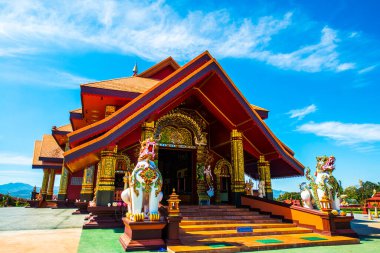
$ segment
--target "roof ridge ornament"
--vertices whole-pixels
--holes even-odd
[[[133,76],[137,76],[138,72],[138,68],[137,61],[136,61],[134,66],[133,69]]]

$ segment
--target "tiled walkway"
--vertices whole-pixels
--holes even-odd
[[[206,240],[201,240],[197,242],[204,245],[180,246],[171,246],[169,252],[179,252],[183,253],[188,252],[228,252],[253,251],[268,249],[280,249],[297,247],[330,245],[334,245],[334,241],[340,244],[343,242],[347,244],[355,243],[351,238],[338,236],[334,237],[322,236],[319,234],[310,233],[306,235],[295,234],[266,236],[257,236],[222,238],[214,238]]]
[[[13,253],[23,252],[31,253],[52,252],[56,253],[65,252],[77,252],[81,234],[84,215],[72,215],[73,209],[38,209],[18,207],[12,207],[8,208],[0,208],[0,252]]]
[[[274,249],[280,249],[311,246],[326,245],[335,245],[358,244],[359,240],[354,238],[339,236],[323,236],[316,234],[310,229],[298,227],[294,224],[284,223],[280,220],[271,218],[268,216],[253,212],[245,208],[237,208],[233,206],[219,206],[187,207],[185,206],[181,208],[181,212],[184,218],[180,225],[181,231],[181,239],[182,245],[168,247],[169,252],[228,252],[252,251]],[[202,217],[213,217],[213,221],[206,221]],[[238,228],[244,230],[237,232]],[[243,220],[238,219],[243,216]],[[240,222],[245,220],[245,224]]]
[[[98,230],[83,230],[80,228],[83,222],[83,216],[75,216],[71,215],[72,210],[33,209],[21,208],[0,208],[0,252],[8,252],[12,253],[25,252],[50,252],[85,253],[89,252],[94,253],[120,253],[124,252],[118,241],[119,237],[123,231],[110,229]],[[276,252],[287,253],[301,253],[305,252],[312,253],[378,253],[380,248],[380,220],[376,221],[368,221],[366,216],[355,215],[355,217],[363,220],[354,220],[353,227],[361,235],[361,243],[353,245],[327,246],[319,246],[304,248],[298,248],[282,249],[279,251],[259,251],[265,253],[272,253]],[[267,241],[257,242],[259,238],[255,237],[256,242],[253,241],[249,241],[249,237],[244,237],[250,245],[254,245],[258,243],[265,243],[275,246],[276,241],[267,239],[283,240],[276,235],[262,236],[262,239]],[[224,242],[219,241],[221,238],[213,238],[212,242],[208,242],[207,250],[221,247]],[[295,238],[294,235],[283,235],[297,242],[302,243],[299,238]],[[234,237],[229,243],[233,244],[237,242],[239,237]],[[308,236],[324,237],[320,235],[309,233]]]

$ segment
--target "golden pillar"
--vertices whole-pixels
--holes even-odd
[[[259,158],[258,165],[258,167],[259,181],[264,183],[264,187],[265,197],[269,199],[273,199],[273,194],[271,185],[271,181],[270,164],[269,162],[265,160],[265,157],[261,155]]]
[[[147,139],[147,138],[154,137],[154,121],[150,122],[145,122],[142,124],[141,141],[143,141]]]
[[[49,174],[49,180],[47,192],[47,196],[46,199],[48,200],[52,200],[54,188],[55,175],[55,171],[54,169],[50,169]]]
[[[204,172],[206,164],[206,158],[207,153],[206,146],[202,144],[197,146],[197,158],[196,171],[197,189],[198,201],[199,205],[209,205],[210,203],[210,199],[206,192],[208,190],[207,189],[204,176]]]
[[[67,168],[64,166],[64,162],[63,162],[61,174],[59,189],[58,196],[58,200],[62,200],[63,201],[67,199],[67,190],[69,173]],[[65,148],[65,151],[69,150],[69,146],[67,141]]]
[[[112,204],[114,197],[114,192],[115,188],[114,184],[115,176],[115,172],[117,153],[117,147],[111,151],[101,151],[101,158],[100,163],[98,167],[98,176],[96,194],[96,206],[107,206],[109,202]]]
[[[231,190],[234,196],[234,202],[238,205],[240,205],[240,197],[244,191],[245,187],[244,172],[244,157],[243,140],[242,133],[234,129],[231,133],[231,153],[232,167]]]
[[[40,190],[42,196],[41,196],[44,200],[46,199],[47,189],[49,178],[49,169],[43,169],[43,179],[41,188],[41,192]]]
[[[95,172],[93,173],[96,173],[96,181],[94,191],[94,196],[92,201],[95,203],[96,203],[96,199],[97,193],[99,182],[99,176],[100,172],[101,162],[98,162],[96,166]]]
[[[58,200],[66,200],[67,196],[67,191],[68,181],[69,173],[66,167],[64,166],[62,166],[62,170],[61,174],[59,190],[58,195]]]
[[[84,169],[82,182],[82,186],[80,194],[80,200],[83,201],[89,201],[93,199],[93,186],[94,174],[95,166],[93,165]]]

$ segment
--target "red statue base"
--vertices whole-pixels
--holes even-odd
[[[130,221],[129,219],[124,217],[123,220],[125,227],[124,233],[120,236],[119,240],[122,246],[125,251],[130,250],[154,250],[162,248],[166,248],[166,244],[162,238],[162,232],[166,225],[166,222],[162,221],[150,221],[138,222]]]

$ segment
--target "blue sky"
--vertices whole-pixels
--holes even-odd
[[[42,171],[30,169],[34,140],[41,138],[44,133],[50,133],[52,125],[60,126],[69,123],[69,111],[80,107],[79,83],[129,76],[136,60],[141,71],[171,55],[182,65],[205,50],[209,50],[222,66],[250,102],[270,110],[270,115],[266,122],[278,137],[295,151],[297,158],[305,165],[314,169],[316,155],[335,155],[337,159],[335,175],[342,181],[344,187],[358,184],[358,179],[380,182],[379,170],[380,144],[380,64],[379,60],[380,20],[377,13],[380,8],[380,1],[280,1],[234,1],[209,1],[206,5],[201,1],[65,1],[61,6],[47,1],[0,1],[0,81],[1,93],[0,108],[2,117],[0,128],[0,184],[17,181],[41,185]],[[275,189],[298,191],[298,183],[306,180],[300,177],[272,181]]]

